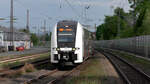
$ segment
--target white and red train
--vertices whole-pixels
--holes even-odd
[[[73,65],[80,64],[89,56],[90,46],[90,40],[89,42],[90,36],[90,32],[83,27],[80,23],[75,21],[63,20],[64,21],[59,21],[55,26],[52,32],[51,41],[51,62],[52,64],[61,66],[61,65],[65,66],[63,65],[71,65],[69,64]]]

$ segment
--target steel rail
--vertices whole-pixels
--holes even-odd
[[[48,63],[49,62],[49,58],[44,59],[40,60],[30,63],[31,64],[35,66],[37,66]],[[17,70],[25,65],[26,64],[21,64],[17,66],[10,67],[10,69],[15,70]],[[9,70],[2,70],[0,74],[0,77],[5,77],[6,76],[5,72],[11,71]]]
[[[149,84],[150,83],[150,76],[145,73],[143,71],[135,67],[135,66],[132,65],[132,64],[123,59],[117,55],[112,53],[113,52],[107,51],[105,50],[103,51],[103,53],[112,63],[115,67],[125,82],[126,84],[141,84],[142,81],[142,84]],[[128,68],[128,70],[131,70],[132,69],[133,71],[135,71],[135,74],[133,74],[134,72],[131,73],[131,71],[128,72],[128,75],[127,72],[125,73],[125,71],[123,71],[123,69],[121,69],[121,67],[119,67],[119,65],[117,64],[117,60],[120,61],[121,64],[121,62],[124,63],[124,65],[127,65],[128,67],[122,66],[122,67]],[[132,76],[136,75],[139,76],[140,78],[135,77],[135,79],[132,79],[133,77],[131,77],[129,75],[133,74]],[[115,59],[114,61],[113,59]],[[129,69],[129,67],[131,68]],[[137,79],[139,79],[138,81]],[[125,70],[125,69],[124,69]]]
[[[43,54],[39,53],[37,54],[31,55],[29,56],[19,57],[11,59],[2,60],[1,59],[0,64],[4,63],[13,62],[20,60],[20,61],[24,61],[28,59],[32,59],[40,56],[41,55],[45,54],[46,53],[41,53]]]
[[[122,78],[125,84],[131,84],[131,83],[127,77],[123,72],[115,63],[106,53],[103,52],[105,51],[101,51],[101,52],[105,57],[106,55],[106,58],[110,61],[117,71]]]
[[[86,58],[84,62],[80,65],[76,67],[72,70],[68,72],[67,71],[64,75],[57,79],[55,79],[47,83],[48,84],[56,84],[64,79],[69,76],[73,73],[75,73],[81,66],[82,68],[84,64],[85,65],[89,60],[88,61],[89,58],[90,57]]]
[[[50,72],[45,74],[38,77],[24,82],[24,84],[33,84],[31,83],[40,79],[42,79],[48,76],[58,72],[58,69],[56,69]]]

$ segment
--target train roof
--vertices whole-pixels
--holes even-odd
[[[69,23],[67,22],[73,23],[77,23],[77,21],[73,20],[63,20],[58,22],[59,23]]]
[[[73,25],[75,26],[75,24],[76,26],[78,22],[77,21],[69,20],[61,20],[63,21],[59,21],[57,25],[60,26]]]
[[[69,25],[73,26],[77,26],[78,22],[79,21],[69,20],[61,20],[63,21],[59,21],[57,24],[58,27],[60,27],[68,25],[69,27]],[[90,25],[88,25],[82,24],[83,28],[89,31],[90,32],[95,32],[95,31],[91,29],[95,29]]]

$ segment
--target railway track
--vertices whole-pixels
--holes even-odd
[[[114,54],[112,54],[112,52],[105,50],[103,51],[101,51],[110,61],[114,66],[119,73],[121,77],[122,77],[124,82],[126,83],[124,84],[150,84],[150,76],[149,76],[142,71],[131,64],[129,63],[125,60],[118,56]]]
[[[29,63],[30,64],[35,65],[33,66],[37,67],[41,65],[44,64],[51,62],[49,60],[51,59],[48,58],[44,58],[46,59],[39,60]],[[18,69],[24,66],[26,64],[21,64],[17,66],[10,67],[10,69]]]
[[[89,59],[88,61],[89,57],[88,57],[84,59],[86,60],[80,65],[71,70],[72,71],[67,72],[64,74],[59,78],[53,80],[47,83],[48,84],[62,84],[64,83],[60,81],[66,80],[64,79],[70,76],[76,76],[78,73],[79,72],[81,71],[79,69],[86,65],[87,63],[88,65]]]
[[[54,69],[56,70],[52,70],[51,72],[45,74],[38,77],[24,82],[24,84],[37,84],[39,83],[36,83],[40,81],[37,81],[45,78],[55,73],[58,73],[58,69]]]
[[[25,64],[26,63],[15,66],[9,68],[11,69],[7,70],[1,70],[0,74],[0,78],[1,76],[2,78],[6,76],[7,78],[7,73],[4,72],[10,72],[8,71],[15,70],[16,71],[23,67]],[[50,59],[48,58],[44,58],[46,59],[39,60],[29,63],[30,64],[31,64],[35,67],[39,67],[39,66],[44,64],[48,64]]]
[[[69,70],[65,71],[63,71],[57,70],[57,69],[50,72],[51,73],[46,73],[46,74],[39,77],[35,79],[30,80],[25,82],[24,84],[62,84],[61,80],[62,81],[66,80],[64,79],[70,76],[74,76],[77,75],[77,74],[80,70],[79,69],[84,66],[84,65],[88,63],[88,60],[86,61],[80,65],[79,65],[71,70],[67,71]]]
[[[11,63],[19,60],[20,61],[24,61],[29,59],[33,59],[34,58],[39,57],[45,53],[39,53],[34,55],[29,56],[19,57],[10,59],[2,60],[1,59],[0,64],[5,63],[9,63],[7,62]],[[47,51],[47,53],[48,53],[48,52]]]

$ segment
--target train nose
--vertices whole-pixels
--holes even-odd
[[[73,53],[75,52],[73,51],[66,52],[62,51],[60,51],[58,52],[59,56],[58,54],[58,60],[59,60],[72,61],[77,60],[77,55]]]
[[[67,52],[72,51],[72,48],[60,48],[60,51]]]
[[[80,50],[80,48],[57,48],[54,50],[58,51],[67,52],[73,51]]]
[[[63,59],[67,61],[68,59],[69,61],[69,56],[65,55],[63,55]]]

